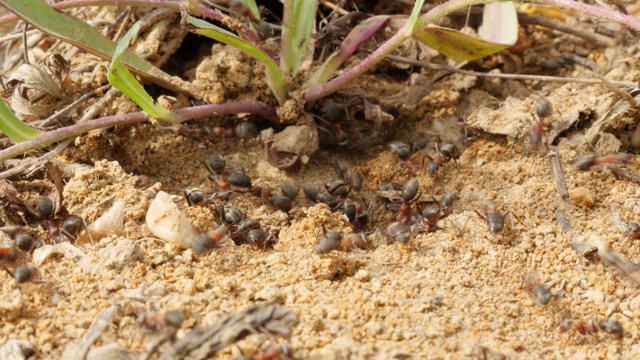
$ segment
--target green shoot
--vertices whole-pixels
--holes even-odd
[[[288,94],[288,89],[287,84],[275,61],[261,50],[252,44],[240,38],[234,34],[226,30],[202,20],[197,19],[191,16],[187,16],[185,20],[195,28],[189,30],[195,33],[209,37],[213,39],[234,47],[253,57],[265,65],[266,79],[269,86],[281,105],[286,101]]]
[[[51,6],[40,0],[1,0],[0,4],[29,23],[43,32],[80,48],[105,60],[110,60],[116,48],[116,44],[85,22],[63,12],[54,10]],[[163,87],[174,91],[188,94],[189,92],[183,88],[174,84],[172,77],[139,57],[129,52],[124,52],[122,62],[136,73]]]
[[[41,132],[31,127],[15,116],[6,104],[4,100],[0,99],[0,130],[16,143],[19,143],[34,138],[41,134]]]
[[[121,59],[129,45],[134,41],[139,31],[139,24],[135,23],[121,40],[118,44],[113,55],[113,58],[108,70],[108,81],[146,112],[149,116],[159,120],[174,123],[182,122],[183,118],[167,109],[155,103],[152,97],[146,92],[142,86],[122,64]]]
[[[286,74],[291,75],[295,75],[300,68],[304,59],[314,49],[309,49],[309,45],[316,14],[316,0],[286,0],[284,3],[284,10],[281,46],[281,60],[280,69]]]
[[[260,12],[256,3],[254,0],[241,0],[241,3],[249,9],[255,19],[260,20],[261,16],[260,17]]]

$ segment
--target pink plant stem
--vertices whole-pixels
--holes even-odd
[[[117,126],[132,124],[149,120],[148,115],[144,112],[136,112],[127,114],[111,116],[87,121],[66,127],[44,133],[37,137],[14,145],[1,151],[0,152],[0,162],[39,148],[45,147],[68,138],[78,136],[89,131]],[[183,117],[185,121],[209,116],[231,114],[247,113],[262,116],[268,118],[275,118],[277,115],[274,107],[261,103],[239,102],[203,105],[179,109],[174,112]]]
[[[553,5],[560,7],[569,9],[592,16],[621,24],[640,32],[640,19],[629,15],[583,3],[573,0],[537,0],[533,3],[541,3]]]
[[[303,96],[306,103],[310,104],[323,97],[327,96],[343,87],[357,78],[370,69],[403,43],[409,36],[404,35],[404,29],[401,30],[362,61],[344,73],[330,81],[306,92]],[[530,3],[541,3],[553,5],[583,13],[594,17],[619,23],[636,30],[640,32],[640,19],[613,11],[586,4],[572,0],[535,0]],[[417,22],[415,29],[420,29],[432,23],[436,20],[453,12],[459,10],[475,5],[485,4],[495,2],[492,0],[450,0],[432,9],[420,17]]]
[[[309,104],[338,90],[354,80],[376,65],[380,61],[404,42],[408,37],[401,31],[399,31],[366,58],[349,70],[343,74],[326,83],[308,91],[303,96],[305,102]]]

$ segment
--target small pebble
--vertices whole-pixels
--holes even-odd
[[[584,207],[592,207],[595,203],[595,197],[592,192],[588,188],[584,187],[577,187],[569,191],[569,196],[572,203],[577,206]]]
[[[361,269],[359,270],[358,270],[354,276],[354,280],[355,279],[362,282],[366,282],[370,280],[370,275],[367,270]]]

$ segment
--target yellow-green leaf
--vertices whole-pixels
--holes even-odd
[[[431,25],[430,25],[414,33],[414,37],[428,46],[448,57],[455,60],[466,61],[475,60],[502,51],[511,45],[490,42],[475,38],[459,31]]]

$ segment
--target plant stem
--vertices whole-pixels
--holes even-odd
[[[349,83],[377,64],[381,60],[404,42],[409,37],[401,35],[404,29],[399,31],[391,38],[370,55],[352,68],[334,79],[322,85],[307,91],[303,96],[306,103],[309,104],[336,91]],[[530,3],[541,3],[553,5],[583,13],[588,15],[622,24],[635,30],[640,31],[640,20],[632,16],[605,9],[571,0],[535,0]],[[466,8],[470,6],[491,3],[496,0],[450,0],[437,6],[418,18],[415,29],[418,30],[455,11]]]
[[[39,136],[15,145],[0,151],[0,161],[4,161],[32,150],[44,147],[71,137],[78,136],[89,131],[117,126],[132,124],[149,120],[148,115],[144,112],[137,112],[127,114],[111,116],[87,121],[70,126],[43,133]],[[174,110],[174,112],[183,117],[185,121],[210,116],[217,115],[247,113],[261,116],[271,118],[276,116],[276,112],[274,107],[261,103],[239,102],[232,103],[202,105]]]
[[[602,19],[622,24],[637,31],[640,31],[640,19],[633,16],[610,10],[583,3],[573,0],[537,0],[533,3],[541,3],[553,5],[563,8],[570,9],[579,13],[582,13]]]
[[[353,81],[370,69],[401,45],[408,37],[401,31],[398,32],[371,54],[352,68],[341,75],[322,85],[305,92],[303,97],[306,103],[309,104],[338,90],[349,83]]]

